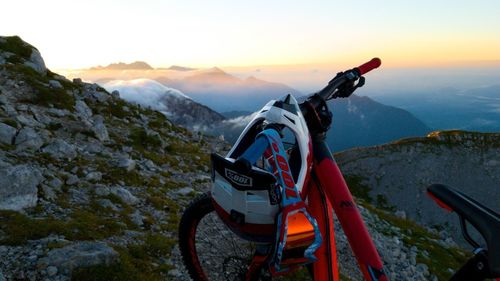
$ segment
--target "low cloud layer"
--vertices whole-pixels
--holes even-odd
[[[112,80],[102,85],[108,91],[118,90],[120,94],[120,97],[127,101],[135,103],[158,110],[163,112],[168,110],[164,103],[160,102],[163,96],[168,95],[190,99],[190,98],[178,90],[167,87],[154,80],[148,79],[136,79],[132,80]]]

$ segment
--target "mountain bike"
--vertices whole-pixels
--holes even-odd
[[[333,222],[334,211],[345,234],[365,280],[388,280],[382,262],[345,181],[325,141],[325,136],[332,122],[332,116],[326,102],[331,99],[348,97],[365,82],[364,74],[380,66],[380,60],[375,58],[361,66],[339,73],[320,91],[307,97],[300,103],[291,95],[270,102],[257,112],[226,156],[212,154],[212,191],[198,197],[185,209],[179,225],[179,246],[186,269],[193,280],[270,280],[284,276],[305,266],[312,280],[339,281]],[[463,220],[470,220],[487,239],[489,249],[493,249],[492,255],[481,249],[451,280],[482,280],[486,277],[500,276],[498,243],[490,235],[499,229],[480,224],[485,221],[491,225],[500,225],[500,219],[491,211],[476,203],[467,205],[463,196],[458,200],[452,191],[443,191],[439,188],[430,188],[429,192],[441,205],[456,211]],[[473,266],[478,267],[479,263],[483,265],[481,274],[471,274]],[[489,215],[488,219],[477,219],[475,215]],[[475,279],[463,279],[473,275]]]

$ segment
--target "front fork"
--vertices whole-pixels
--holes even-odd
[[[383,270],[383,264],[364,222],[345,181],[324,139],[325,138],[316,138],[313,143],[314,157],[315,161],[314,163],[313,174],[317,176],[319,195],[326,196],[327,202],[331,204],[346,236],[365,279],[371,281],[389,281]],[[336,269],[336,262],[331,258],[331,263],[335,262],[335,265],[330,265],[334,274],[328,279],[319,278],[315,280],[339,280],[338,275],[333,269]],[[316,197],[308,199],[308,205],[311,206],[322,204]],[[333,221],[329,217],[328,221],[331,225],[327,227],[333,229]],[[327,240],[333,241],[333,237]]]

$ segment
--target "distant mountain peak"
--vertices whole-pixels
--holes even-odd
[[[247,77],[245,80],[250,82],[253,81],[260,81],[260,80],[256,78],[256,77],[252,75],[252,76]]]
[[[208,69],[204,72],[206,73],[215,74],[224,74],[228,75],[227,73],[218,67],[213,67]]]
[[[128,63],[119,62],[117,63],[112,63],[108,65],[103,67],[103,66],[92,67],[89,69],[94,70],[151,70],[155,69],[148,64],[148,63],[141,61],[134,61],[136,62]]]
[[[167,68],[168,70],[181,71],[192,71],[197,69],[195,68],[186,67],[184,66],[173,65]]]

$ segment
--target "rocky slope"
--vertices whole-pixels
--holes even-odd
[[[438,208],[436,204],[425,195],[427,185],[434,183],[443,183],[456,188],[497,212],[500,212],[500,134],[490,133],[480,133],[460,131],[445,131],[432,133],[424,138],[405,139],[390,144],[373,147],[354,149],[337,154],[336,158],[343,172],[350,177],[357,180],[364,189],[366,197],[381,206],[403,211],[410,218],[424,225],[437,227],[444,230],[443,235],[447,232],[462,245],[466,245],[461,238],[458,218]]]
[[[17,37],[0,37],[0,280],[68,280],[71,275],[74,280],[102,280],[110,278],[117,280],[169,280],[169,271],[173,270],[171,251],[174,245],[180,207],[197,190],[204,189],[208,178],[208,156],[210,151],[218,150],[225,145],[173,125],[163,114],[128,103],[119,98],[117,93],[109,93],[96,84],[83,83],[78,79],[71,81],[48,70],[37,50]]]

